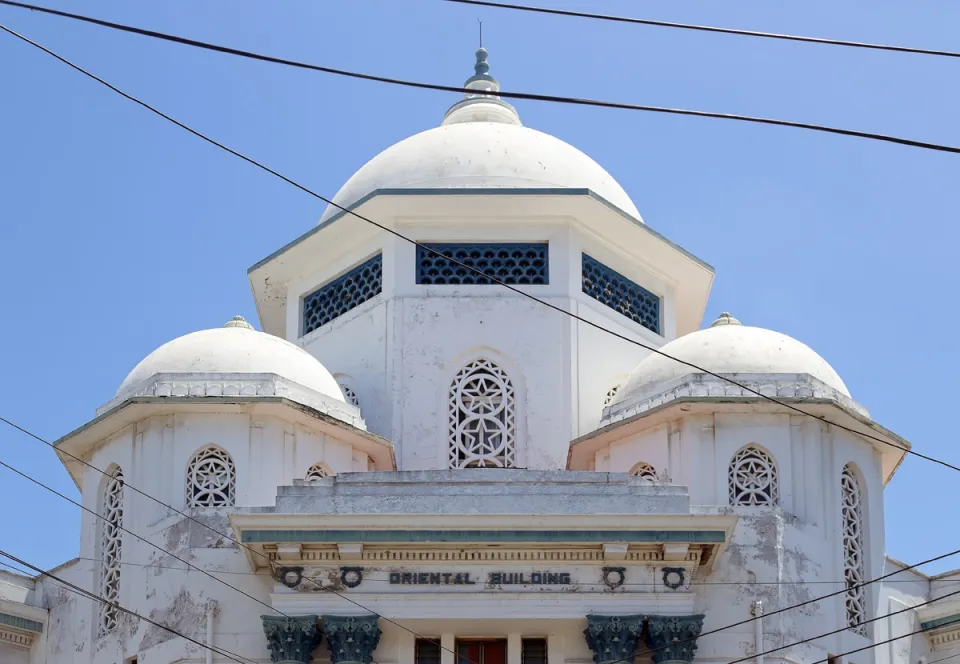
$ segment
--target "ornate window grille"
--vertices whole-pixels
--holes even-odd
[[[862,497],[860,485],[854,470],[849,464],[843,468],[841,476],[842,520],[842,538],[844,558],[844,577],[847,588],[845,599],[847,622],[849,628],[857,633],[867,637],[866,618],[866,603],[863,585],[865,579],[864,570],[865,551],[863,541]]]
[[[235,505],[236,475],[234,462],[228,453],[215,445],[208,445],[197,452],[188,464],[186,483],[186,503],[188,507],[226,507]]]
[[[107,481],[103,495],[101,540],[100,545],[100,594],[106,602],[100,603],[98,635],[103,636],[115,630],[118,624],[119,584],[120,586],[123,511],[123,493],[124,481],[121,469],[116,468]]]
[[[584,253],[582,257],[582,292],[655,333],[660,334],[660,318],[661,302],[658,296]]]
[[[773,457],[757,446],[749,445],[738,451],[731,461],[728,475],[730,504],[737,506],[772,506],[779,503],[779,483],[777,467]]]
[[[514,387],[506,373],[494,363],[485,359],[477,359],[464,366],[457,374],[451,385],[449,395],[449,468],[482,467],[516,467],[516,408]]]
[[[654,481],[658,479],[654,466],[645,462],[639,462],[634,465],[629,474],[632,476],[638,477],[649,480]]]
[[[334,475],[331,469],[325,463],[319,462],[312,465],[308,470],[305,476],[305,480],[309,482],[317,480]]]
[[[616,396],[621,386],[618,384],[612,387],[607,391],[603,405],[604,409],[605,408],[610,405]]]
[[[341,383],[339,385],[347,403],[354,406],[358,408],[360,407],[359,399],[356,393],[350,386]]]
[[[507,284],[537,285],[548,284],[548,243],[429,243],[417,248],[417,269],[416,278],[418,284],[457,285],[489,285],[495,282],[455,263],[453,259]],[[426,246],[444,255],[440,257],[425,248]]]
[[[340,316],[348,311],[380,294],[382,290],[382,255],[378,254],[368,260],[316,290],[303,298],[302,335],[307,334]]]

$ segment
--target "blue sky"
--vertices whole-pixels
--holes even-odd
[[[726,309],[746,323],[782,330],[810,345],[829,360],[877,421],[912,441],[916,450],[960,465],[959,443],[950,423],[957,368],[956,254],[960,156],[803,131],[699,119],[521,101],[516,104],[526,125],[557,135],[590,154],[620,180],[648,224],[717,268],[707,319]],[[236,314],[257,320],[245,269],[314,225],[325,205],[175,128],[12,37],[0,35],[4,85],[0,114],[0,233],[3,324],[0,328],[0,413],[52,441],[88,420],[141,358],[163,342],[187,332],[220,325]],[[504,89],[618,100],[830,124],[960,146],[956,60],[678,31],[459,6],[434,0],[177,2],[55,2],[52,6],[238,47],[349,69],[455,85],[470,75],[480,16],[492,68]],[[251,62],[0,6],[0,20],[177,117],[329,196],[375,153],[411,134],[436,125],[456,95],[391,87]],[[770,3],[764,0],[664,2],[550,0],[553,6],[762,30],[960,50],[960,4],[948,0]],[[909,458],[886,490],[887,554],[911,563],[958,547],[954,525],[960,484],[957,472]],[[77,555],[78,509],[0,469],[1,547],[45,567]],[[8,428],[0,428],[0,457],[74,497],[77,491],[50,449]],[[960,555],[931,567],[932,573],[960,566]]]

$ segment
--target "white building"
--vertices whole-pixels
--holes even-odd
[[[389,147],[359,170],[336,195],[336,203],[383,226],[376,227],[331,205],[315,228],[249,269],[263,333],[239,319],[173,340],[145,357],[91,421],[57,442],[58,454],[80,489],[84,507],[80,557],[34,579],[0,572],[0,663],[9,664],[162,664],[229,661],[161,627],[236,655],[243,662],[403,664],[474,664],[734,662],[780,647],[758,660],[812,663],[830,658],[860,664],[914,664],[960,653],[960,599],[920,605],[960,589],[960,573],[931,578],[912,570],[860,587],[905,565],[885,557],[883,491],[910,445],[872,420],[825,359],[785,334],[743,325],[728,314],[699,330],[713,279],[712,268],[646,226],[627,194],[602,167],[566,142],[523,126],[515,109],[501,100],[481,49],[468,96],[448,110],[441,124]],[[133,611],[143,620],[64,587],[62,579]],[[455,260],[517,287],[517,292],[488,282]],[[872,644],[923,628],[927,631],[871,649]],[[392,233],[406,234],[443,255],[412,245]],[[682,358],[683,365],[633,342]]]

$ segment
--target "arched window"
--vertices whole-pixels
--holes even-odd
[[[516,408],[514,387],[506,373],[494,363],[485,359],[477,359],[464,366],[457,374],[451,385],[449,395],[449,419],[448,436],[450,468],[484,467],[516,467]]]
[[[630,471],[629,474],[633,476],[655,481],[657,477],[655,469],[651,464],[644,462],[637,462]]]
[[[360,404],[359,399],[355,391],[349,386],[342,383],[338,385],[341,389],[347,403],[356,407],[359,408]]]
[[[603,405],[604,409],[605,408],[610,405],[616,396],[621,386],[618,384],[613,386],[607,391]]]
[[[186,503],[188,507],[223,507],[235,505],[236,479],[235,465],[230,455],[217,446],[208,445],[197,452],[191,459],[187,469],[186,486]]]
[[[124,481],[121,469],[117,467],[108,477],[104,488],[101,511],[102,521],[100,544],[100,596],[107,601],[100,603],[98,635],[103,636],[116,629],[118,619],[119,587],[120,583],[123,509],[123,491]]]
[[[866,636],[866,602],[862,585],[865,581],[864,568],[865,553],[863,539],[862,495],[860,485],[855,471],[849,464],[843,468],[841,476],[841,494],[842,540],[844,559],[844,577],[847,589],[845,597],[846,613],[848,627],[856,633]]]
[[[777,505],[779,500],[778,471],[773,457],[756,445],[749,445],[740,449],[730,462],[728,477],[730,504],[736,506],[770,506]]]
[[[317,480],[334,475],[333,471],[325,463],[317,462],[309,468],[305,476],[305,480],[309,482]]]

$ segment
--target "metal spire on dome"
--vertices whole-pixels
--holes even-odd
[[[481,45],[475,53],[474,75],[467,79],[463,86],[470,91],[465,93],[464,99],[451,106],[444,118],[443,125],[471,122],[497,122],[509,124],[522,125],[519,116],[515,109],[496,94],[501,90],[498,81],[489,73],[490,67],[487,61],[489,53],[482,45],[482,23],[481,26]]]
[[[711,328],[714,327],[726,325],[743,325],[740,321],[727,312],[723,312],[710,326]]]
[[[228,328],[241,328],[245,329],[254,330],[253,326],[248,323],[242,316],[238,315],[227,322],[223,327]]]

